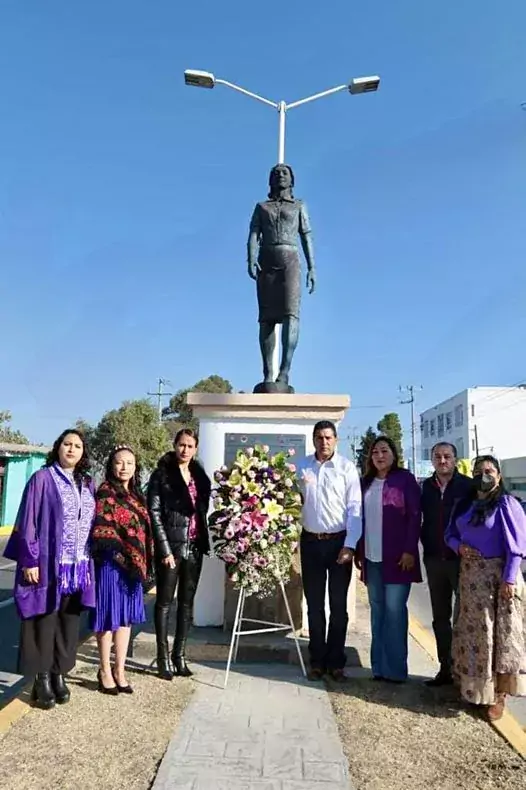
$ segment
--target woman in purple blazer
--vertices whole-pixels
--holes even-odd
[[[21,632],[19,650],[19,673],[35,677],[32,697],[37,706],[46,710],[69,701],[70,693],[63,676],[74,668],[78,641],[80,613],[83,607],[94,607],[95,600],[93,564],[88,554],[88,542],[95,514],[94,486],[88,475],[89,463],[83,434],[75,429],[68,429],[61,434],[55,442],[44,467],[32,476],[26,486],[13,531],[5,550],[5,556],[17,562],[14,593],[15,601],[21,621]]]
[[[418,548],[421,524],[421,492],[415,477],[408,470],[401,468],[396,447],[390,438],[381,436],[374,441],[367,457],[366,472],[362,480],[363,500],[363,535],[357,550],[356,561],[367,587],[371,613],[372,642],[371,647],[371,662],[373,677],[377,680],[400,683],[406,681],[408,674],[408,616],[407,603],[412,582],[422,582]]]

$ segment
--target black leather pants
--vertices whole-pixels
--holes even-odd
[[[168,624],[170,611],[177,585],[177,607],[176,628],[172,653],[173,658],[184,657],[187,638],[193,617],[193,604],[202,568],[203,554],[191,543],[188,559],[176,559],[176,567],[173,569],[163,564],[158,564],[156,568],[156,600],[154,610],[154,617],[158,658],[164,659],[168,658],[169,651],[168,642]]]

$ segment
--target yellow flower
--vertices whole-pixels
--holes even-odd
[[[254,460],[246,456],[247,455],[240,454],[235,463],[236,466],[238,467],[242,474],[246,474],[254,465]]]
[[[233,470],[230,475],[227,482],[229,486],[233,487],[241,485],[242,479],[241,475],[238,470]]]
[[[270,500],[271,501],[266,501],[262,509],[262,513],[268,516],[269,520],[274,520],[278,518],[282,513],[284,509],[282,505],[278,504],[276,501]]]

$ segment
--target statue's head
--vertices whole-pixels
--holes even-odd
[[[286,164],[277,164],[271,169],[269,179],[270,192],[268,196],[272,198],[277,196],[285,190],[289,190],[292,197],[292,189],[294,186],[294,174],[292,168]]]

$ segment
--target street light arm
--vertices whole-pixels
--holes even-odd
[[[259,101],[263,103],[276,109],[280,106],[275,102],[260,96],[237,85],[221,79],[216,79],[214,83],[223,85],[243,94]]]
[[[286,109],[289,110],[302,105],[325,97],[345,90],[348,90],[349,88],[348,84],[344,84],[322,92],[313,95],[298,101],[291,103],[286,103]]]

